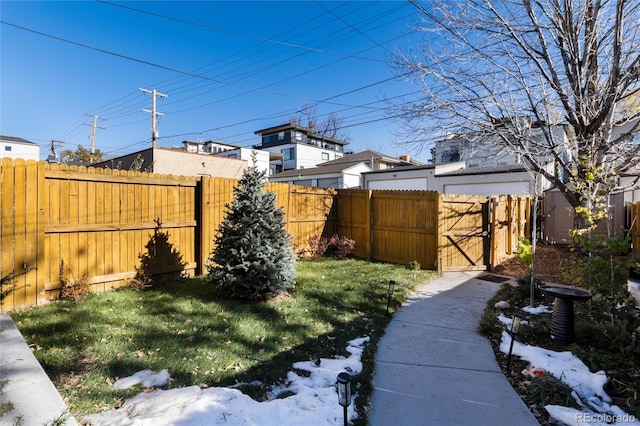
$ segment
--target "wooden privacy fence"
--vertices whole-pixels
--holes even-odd
[[[125,285],[146,260],[149,274],[179,274],[191,275],[205,273],[217,228],[224,215],[225,204],[231,202],[237,180],[206,177],[181,177],[104,169],[62,166],[40,162],[3,158],[0,165],[0,277],[13,284],[13,291],[2,303],[2,310],[25,305],[40,305],[57,296],[62,284],[61,277],[67,280],[86,279],[95,292]],[[275,192],[277,206],[284,208],[287,230],[292,234],[296,251],[305,249],[310,236],[317,234],[327,236],[334,234],[335,216],[333,208],[334,190],[269,183],[266,188]]]
[[[339,190],[337,198],[337,232],[357,241],[355,255],[374,260],[408,264],[416,260],[424,269],[451,270],[485,270],[496,266],[501,257],[516,253],[520,237],[529,237],[530,207],[529,197],[519,196],[496,196],[492,197],[448,194],[442,194],[432,191],[395,191]]]
[[[0,307],[4,310],[25,305],[40,305],[57,296],[64,281],[85,279],[96,292],[126,285],[141,268],[149,275],[197,275],[205,273],[218,225],[224,218],[225,205],[232,201],[236,180],[210,177],[182,177],[135,172],[67,166],[4,158],[0,163],[0,277],[14,288]],[[327,237],[336,234],[354,239],[356,243],[355,255],[367,259],[406,264],[416,260],[425,269],[449,270],[472,269],[491,269],[501,257],[516,252],[520,236],[529,236],[529,198],[510,196],[491,197],[441,194],[431,191],[393,191],[337,190],[269,183],[266,189],[275,192],[277,206],[283,208],[288,229],[297,252],[307,249],[309,237],[316,235]]]

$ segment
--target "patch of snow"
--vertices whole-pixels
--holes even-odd
[[[157,373],[154,373],[150,368],[136,373],[131,376],[119,379],[114,382],[112,386],[115,389],[119,390],[128,389],[138,384],[142,384],[146,388],[163,386],[167,384],[170,378],[168,371],[164,369]]]
[[[627,283],[627,288],[631,296],[632,296],[636,303],[636,305],[640,306],[640,283],[634,280],[628,280]]]
[[[608,380],[605,371],[592,373],[583,362],[569,351],[557,352],[538,347],[526,345],[514,340],[512,353],[529,362],[534,368],[548,372],[569,386],[574,392],[574,397],[583,410],[577,410],[553,405],[545,406],[550,415],[555,419],[569,425],[580,424],[600,424],[598,419],[606,419],[615,423],[602,422],[602,424],[613,424],[640,425],[640,421],[633,416],[626,413],[617,406],[611,404],[611,399],[603,389]],[[508,354],[511,341],[511,336],[503,330],[500,350]]]
[[[552,309],[544,305],[540,305],[536,307],[527,306],[521,309],[524,311],[530,314],[534,315],[538,315],[544,313],[552,313],[553,311]]]
[[[285,424],[308,425],[330,425],[341,424],[343,420],[343,407],[339,405],[336,387],[336,379],[338,374],[344,370],[355,376],[362,371],[361,357],[364,345],[369,341],[369,337],[362,337],[349,342],[347,349],[351,356],[332,359],[320,359],[319,363],[312,361],[298,362],[293,365],[294,369],[309,373],[308,377],[301,376],[292,371],[287,374],[287,384],[272,392],[273,399],[263,402],[258,402],[236,389],[219,387],[202,389],[197,386],[167,390],[157,390],[141,393],[127,400],[121,408],[83,417],[83,423],[90,422],[93,426],[106,425],[173,425],[177,426],[218,425],[281,425]],[[352,403],[347,408],[348,419],[354,419],[358,416]],[[295,394],[285,398],[275,399],[276,395],[288,390]],[[147,373],[139,375],[146,377]]]
[[[506,317],[505,315],[501,314],[498,315],[498,320],[510,330],[513,322],[513,318]],[[521,320],[520,323],[522,325],[527,325],[529,321],[523,320]]]

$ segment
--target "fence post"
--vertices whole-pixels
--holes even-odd
[[[514,220],[513,209],[514,207],[513,198],[510,194],[507,198],[507,234],[508,232],[507,239],[507,245],[505,254],[509,254],[509,255],[513,253],[513,246],[514,240],[513,242],[514,230],[513,222]]]
[[[366,225],[365,223],[367,247],[365,255],[367,259],[371,260],[374,252],[373,231],[372,227],[374,226],[375,221],[373,215],[374,214],[373,209],[372,202],[373,204],[372,190],[367,190],[366,195]]]
[[[631,243],[633,251],[637,253],[640,249],[639,237],[640,227],[640,217],[638,217],[638,213],[640,209],[640,202],[635,202],[630,205],[630,223]]]
[[[501,206],[500,200],[499,196],[495,197],[489,196],[488,201],[489,218],[490,228],[488,233],[489,237],[489,270],[492,270],[498,263],[498,248],[500,233],[498,217],[498,210]]]
[[[442,276],[443,270],[443,248],[442,250],[443,242],[443,226],[444,222],[443,213],[443,196],[442,192],[437,194],[436,210],[434,213],[437,219],[436,228],[435,249],[437,254],[436,267],[438,274]]]

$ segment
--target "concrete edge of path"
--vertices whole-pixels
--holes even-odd
[[[78,425],[77,421],[70,413],[64,401],[26,343],[22,335],[9,315],[2,314],[0,318],[0,381],[5,382],[1,398],[3,404],[9,403],[13,404],[13,409],[4,414],[0,419],[0,424],[23,424],[27,426],[45,426],[66,416],[65,426]]]

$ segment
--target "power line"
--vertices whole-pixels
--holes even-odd
[[[101,49],[53,36],[52,36],[2,21],[1,22],[12,26],[66,42],[105,53],[153,66],[157,66],[163,69],[167,69],[178,73],[183,77],[189,79],[196,78],[208,84],[210,82],[244,88],[250,91],[259,91],[264,88],[251,88],[238,84],[234,84],[221,80],[197,74],[193,72],[187,72],[180,70],[167,67],[150,62],[111,52]],[[363,105],[348,105],[344,103],[330,102],[329,101],[343,95],[342,93],[331,97],[320,100],[307,99],[299,96],[284,95],[291,98],[302,100],[306,102],[325,103],[337,105],[345,107],[344,111],[348,111],[352,109],[363,108]],[[132,114],[125,111],[127,111],[121,101],[126,99],[128,103],[137,102],[128,95],[123,97],[104,106],[110,111],[122,111],[122,114],[115,116],[119,118]],[[307,54],[312,51],[324,53],[329,52],[324,49],[315,47],[307,50]],[[358,56],[361,52],[355,55],[343,55],[343,56],[356,59],[364,59]],[[301,45],[293,43],[279,45],[294,48]],[[361,89],[352,89],[344,94],[356,92]],[[281,61],[271,65],[276,66],[285,62]],[[326,42],[327,43],[335,42],[336,38]],[[373,87],[376,83],[364,87],[366,88]],[[231,127],[230,125],[226,125],[219,128],[224,128]],[[259,119],[252,119],[244,121],[255,121]],[[309,71],[310,72],[318,69],[316,67]],[[259,72],[260,69],[253,71],[253,73]],[[272,113],[271,117],[277,116]],[[265,43],[270,39],[265,39]],[[99,113],[103,116],[103,111]],[[364,115],[367,113],[361,113],[360,115]],[[289,60],[292,58],[288,58],[284,60]],[[305,74],[301,72],[299,75]],[[383,82],[378,83],[383,85]],[[172,96],[175,94],[172,91]],[[393,77],[392,79],[400,77]]]
[[[188,77],[186,78],[199,77],[200,79],[205,78],[205,76],[197,75],[193,73],[188,73],[184,76]],[[119,115],[113,116],[110,118],[118,118],[133,114],[125,111],[121,109],[123,113]],[[154,16],[158,16],[167,19],[173,19],[170,17],[153,13],[148,13]],[[147,13],[146,11],[142,11],[138,9],[135,9],[127,7],[123,7],[123,8],[136,11],[143,13]],[[284,44],[297,47],[306,47],[299,44],[289,43]],[[309,50],[321,52],[326,52],[326,50],[322,49],[313,48]],[[197,24],[190,21],[180,20],[176,20],[187,24]],[[91,46],[87,46],[76,42],[72,42],[72,43],[80,45],[84,47],[92,48]],[[388,11],[382,14],[376,15],[376,17],[383,15],[383,16],[392,13]],[[262,42],[266,42],[272,39],[258,37],[258,39],[265,40]],[[116,5],[108,2],[102,2],[105,4],[120,7],[120,5]],[[354,55],[342,55],[347,57],[358,58],[358,56]],[[212,80],[217,83],[221,82],[224,83],[229,83],[227,82],[223,82],[217,79]],[[304,99],[304,101],[309,102],[317,102],[310,99]],[[100,51],[104,51],[106,53],[113,53],[111,52],[105,51],[101,49],[97,49]],[[189,108],[190,109],[201,107],[202,106],[198,106]],[[110,105],[119,102],[117,101],[113,101]],[[134,60],[137,58],[124,57]],[[263,88],[267,86],[262,87],[255,90],[265,89]],[[367,4],[359,9],[361,9],[369,5]],[[182,72],[184,71],[178,70],[174,70],[177,72]],[[214,27],[210,27],[210,29],[213,29],[218,30]],[[332,12],[333,16],[337,16],[336,14]],[[127,98],[129,95],[119,99]],[[397,8],[392,11],[396,11],[399,9]],[[47,35],[42,33],[38,32],[36,33]],[[58,37],[53,36],[54,38],[59,39]],[[145,63],[148,61],[143,61],[141,62]],[[301,73],[297,75],[301,75],[305,73]],[[185,110],[181,110],[177,112],[181,112]],[[373,20],[373,16],[372,18],[369,20]],[[278,62],[282,64],[282,61]],[[254,73],[259,71],[258,69]],[[271,66],[278,65],[275,64]],[[311,70],[307,72],[314,71]],[[272,84],[277,84],[276,82]],[[254,90],[249,90],[250,92]],[[344,105],[343,103],[339,105]],[[68,41],[63,39],[61,40]],[[155,65],[150,63],[148,64]],[[336,10],[339,8],[335,8]],[[124,56],[125,55],[119,55]],[[207,27],[209,26],[204,26]],[[221,101],[216,101],[219,102]],[[207,105],[209,104],[204,104]]]
[[[122,54],[99,48],[60,37],[45,33],[26,27],[0,20],[0,23],[19,29],[49,38],[102,53],[123,59],[139,63],[183,75],[210,81],[253,91],[264,92],[268,94],[276,95],[286,97],[301,99],[302,98],[282,93],[266,91],[256,88],[227,81],[221,80],[163,65]]]
[[[131,7],[102,0],[95,0],[99,3],[102,3],[107,5],[121,8],[136,12],[145,14],[181,23],[199,27],[219,32],[221,32],[237,36],[275,44],[314,52],[349,57],[354,57],[354,56],[332,51],[276,40],[271,38],[266,38],[250,34],[243,33],[222,28],[199,23],[144,10]],[[376,59],[360,57],[359,59],[377,61]]]
[[[364,21],[362,21],[365,25],[369,23],[377,23],[376,29],[389,23],[380,23],[380,18],[390,15],[407,6],[404,3],[403,5],[373,16]],[[312,72],[316,71],[321,68],[338,62],[347,58],[342,58],[319,67],[315,67],[309,70],[271,84],[257,88],[256,90],[263,90],[280,82],[284,82],[296,77]],[[277,62],[273,64],[248,72],[244,73],[245,78],[274,67],[294,58],[310,52],[304,52]],[[232,99],[243,94],[239,94],[224,99],[199,105],[174,112],[174,113],[187,111],[231,99]],[[165,104],[168,106],[179,102],[183,102],[188,99],[179,99],[179,100]],[[371,5],[370,2],[355,10],[361,10]],[[335,42],[339,38],[335,38],[324,44],[325,46],[332,42]],[[403,36],[403,34],[393,39],[383,42],[387,43]],[[176,92],[176,88],[171,91],[176,95],[183,92]],[[370,47],[369,49],[365,49],[356,53],[358,54],[371,49]],[[145,12],[138,9],[131,9],[134,10],[145,14]],[[356,58],[360,57],[353,55],[344,55],[346,56]],[[189,90],[197,90],[203,86],[199,86]],[[293,29],[290,29],[279,34],[285,34]],[[203,92],[195,96],[202,96],[207,92]],[[167,17],[164,15],[159,15],[170,20],[171,17]],[[343,4],[333,10],[337,10],[345,4]],[[255,90],[249,90],[245,93],[251,93]],[[315,28],[323,28],[320,24]],[[194,83],[177,89],[180,89],[196,83]],[[305,100],[308,102],[315,102],[312,100]],[[215,88],[208,91],[216,90],[220,88]],[[305,26],[303,25],[297,25],[296,27]],[[406,15],[399,19],[406,18]],[[153,14],[154,16],[158,16],[158,14]],[[191,96],[189,100],[194,99]],[[210,83],[204,82],[205,85]],[[311,18],[310,22],[314,22]],[[326,36],[321,37],[326,39]],[[216,67],[221,69],[221,66]],[[235,81],[239,81],[237,78]],[[185,22],[189,23],[190,21]]]
[[[342,17],[326,7],[318,1],[314,0],[314,3],[326,10],[330,13],[336,18],[345,24],[353,30],[377,46],[388,52],[388,50],[383,46],[353,25],[351,24]]]

